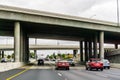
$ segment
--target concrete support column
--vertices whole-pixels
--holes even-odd
[[[76,55],[78,51],[79,50],[73,50],[73,57],[76,57]]]
[[[35,59],[37,60],[37,50],[34,50]]]
[[[80,41],[80,61],[83,62],[83,41]]]
[[[115,49],[118,49],[118,44],[115,44]]]
[[[20,37],[20,30],[21,32],[20,27],[20,23],[19,22],[15,22],[14,33],[14,48],[15,58],[15,62],[20,62],[20,39],[21,35]]]
[[[1,55],[1,50],[0,53],[0,60],[2,58]]]
[[[2,57],[3,59],[4,57],[4,51],[3,50],[1,51]]]
[[[27,35],[26,33],[24,37],[25,37],[24,41],[25,39],[25,44],[24,47],[25,45],[24,54],[24,61],[25,63],[29,63],[29,37],[28,39]]]
[[[21,28],[21,61],[25,63],[25,64],[29,62],[29,38],[27,36],[26,31],[25,33],[24,29]]]
[[[97,40],[97,35],[95,35],[94,40],[93,47],[94,45],[94,53],[93,57],[96,58],[97,58],[97,44],[98,38]]]
[[[100,45],[99,47],[100,51],[99,49],[100,54],[100,58],[103,59],[104,59],[104,32],[102,30],[100,33],[100,37],[99,40],[100,38],[99,43],[100,41],[99,45]]]
[[[89,58],[93,57],[92,56],[92,42],[89,42]]]
[[[88,61],[88,42],[86,40],[84,44],[85,44],[85,61]]]
[[[15,22],[14,33],[14,47],[15,51],[14,49],[15,57],[15,62],[21,62],[28,63],[29,59],[29,41],[27,35],[24,30],[22,26],[20,26],[20,22]]]

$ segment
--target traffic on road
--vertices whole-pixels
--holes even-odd
[[[0,80],[120,80],[120,69],[115,68],[107,69],[102,70],[104,71],[94,69],[91,71],[84,69],[87,67],[79,65],[74,66],[70,66],[69,63],[70,62],[62,61],[47,61],[49,62],[44,61],[44,64],[45,65],[38,65],[38,62],[35,62],[35,64],[29,65],[16,69],[10,70],[5,72],[1,72],[0,75]],[[56,69],[58,70],[55,69],[58,68],[59,65],[60,67],[64,68],[66,69],[58,69],[60,70]],[[68,66],[69,64],[69,69],[68,71],[68,67],[65,66]],[[43,61],[41,61],[40,64],[43,63]],[[95,62],[95,59],[91,59],[94,60]],[[55,64],[50,64],[53,63]],[[57,63],[58,65],[56,65]]]

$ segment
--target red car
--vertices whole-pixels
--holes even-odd
[[[102,72],[103,70],[103,64],[100,59],[96,58],[92,58],[87,62],[86,63],[86,70],[90,70],[94,69],[98,70],[99,68]]]
[[[69,63],[66,61],[57,61],[55,66],[56,68],[56,70],[61,69],[69,70]]]

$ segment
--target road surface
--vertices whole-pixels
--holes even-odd
[[[52,67],[48,69],[47,68],[43,69],[38,66],[32,66],[31,68],[26,70],[27,69],[17,69],[1,73],[0,74],[0,80],[120,80],[120,69],[112,68],[109,70],[105,69],[107,70],[101,71],[87,71],[83,68],[77,69],[72,69],[68,71],[69,70],[54,70],[54,68]],[[24,71],[23,73],[19,74],[20,72]],[[11,79],[9,78],[12,77]],[[18,74],[20,75],[17,75]]]

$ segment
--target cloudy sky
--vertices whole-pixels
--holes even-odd
[[[0,4],[4,5],[15,6],[25,8],[34,9],[42,11],[45,11],[57,13],[70,15],[82,17],[85,17],[90,18],[103,20],[108,21],[117,22],[117,18],[116,11],[117,13],[116,5],[117,7],[116,1],[118,0],[0,0]]]

